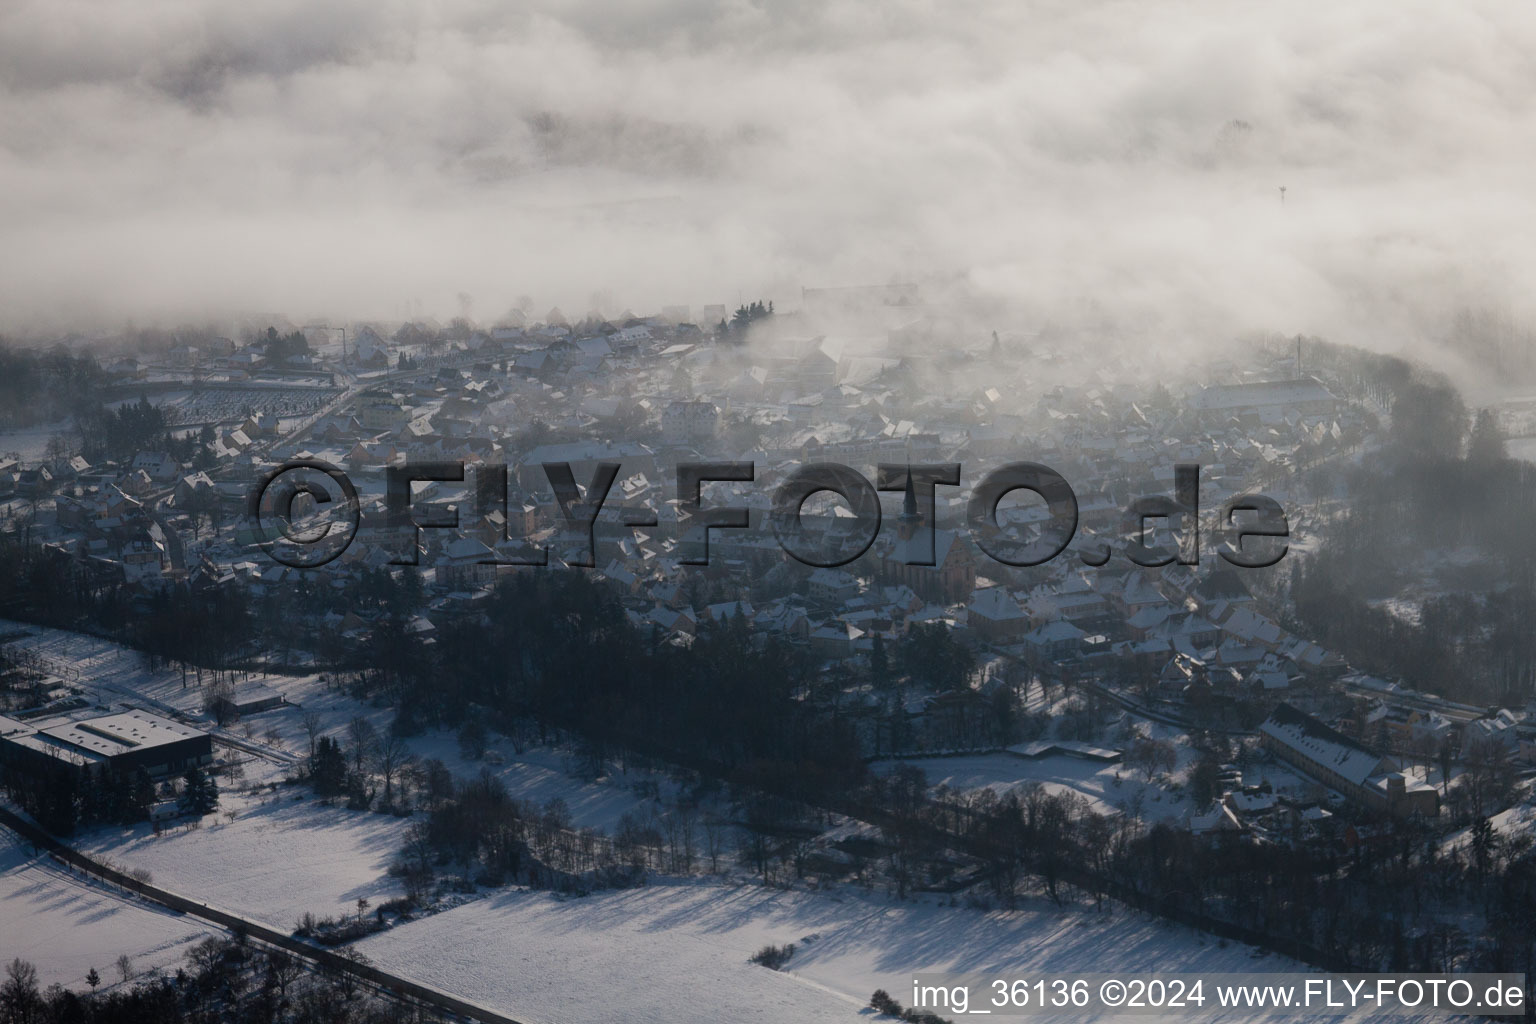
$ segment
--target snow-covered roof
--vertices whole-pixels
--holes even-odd
[[[1190,831],[1196,835],[1218,832],[1241,832],[1244,827],[1230,809],[1223,804],[1218,804],[1213,810],[1205,814],[1191,816],[1189,823]]]
[[[974,592],[969,603],[969,610],[973,613],[994,621],[1021,619],[1025,616],[1017,601],[1002,587],[992,587]]]
[[[1311,716],[1286,703],[1279,704],[1259,730],[1305,759],[1328,769],[1355,785],[1363,785],[1368,778],[1382,770],[1383,758]]]
[[[1313,377],[1293,380],[1260,382],[1209,387],[1194,396],[1192,404],[1199,411],[1224,411],[1282,406],[1295,406],[1308,403],[1334,401],[1334,395]]]

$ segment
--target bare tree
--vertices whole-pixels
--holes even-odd
[[[394,781],[406,766],[414,760],[407,745],[400,737],[390,733],[376,740],[373,745],[372,765],[375,771],[383,777],[385,785],[385,806],[392,806],[393,788]]]
[[[29,962],[16,957],[7,965],[5,981],[0,986],[0,1007],[5,1011],[5,1020],[24,1022],[39,1019],[42,1001],[39,991],[36,967]]]
[[[222,939],[211,937],[201,941],[186,952],[186,958],[196,974],[207,975],[213,972],[219,965],[223,959],[226,949],[225,943]]]
[[[711,874],[718,874],[720,857],[726,852],[729,835],[729,827],[727,823],[711,814],[704,820],[704,836],[705,852],[709,859]]]
[[[312,710],[305,712],[301,720],[309,742],[309,755],[312,760],[315,755],[316,744],[322,730],[322,720],[320,715]]]
[[[230,725],[238,717],[234,704],[234,688],[231,682],[226,679],[215,679],[204,688],[202,702],[203,710],[213,716],[220,727]]]
[[[332,968],[327,971],[334,979],[343,997],[349,1002],[357,993],[359,985],[357,977],[351,972]],[[369,966],[373,963],[365,954],[351,947],[342,946],[335,951],[337,957],[362,966]]]
[[[417,819],[406,830],[403,850],[408,859],[408,866],[424,873],[430,873],[435,852],[429,826],[425,820]]]
[[[738,829],[737,840],[737,851],[741,862],[752,867],[760,873],[764,884],[768,884],[774,851],[767,836],[757,829],[743,826]]]
[[[411,801],[412,792],[416,793],[418,799],[427,786],[427,771],[418,759],[412,758],[402,767],[399,775],[401,791],[401,806],[408,806]]]
[[[361,716],[353,716],[348,725],[348,734],[351,744],[351,752],[355,770],[361,771],[365,759],[373,749],[376,734],[371,722]]]
[[[1436,761],[1441,773],[1442,793],[1442,798],[1448,797],[1448,785],[1452,770],[1456,762],[1456,748],[1452,737],[1447,733],[1440,740],[1436,750]]]
[[[424,902],[430,895],[434,874],[434,864],[445,848],[428,821],[419,817],[413,819],[405,834],[405,842],[402,852],[404,856],[404,880],[408,897],[419,903]],[[494,838],[499,842],[515,842],[516,827],[507,827]],[[446,838],[448,844],[462,844],[466,837],[461,834]]]
[[[1125,753],[1124,760],[1127,765],[1142,772],[1147,782],[1160,772],[1170,772],[1177,766],[1177,750],[1167,741],[1143,738],[1132,743]]]
[[[303,974],[304,962],[280,949],[274,949],[268,952],[268,968],[271,979],[278,987],[280,997],[286,997],[288,986]]]

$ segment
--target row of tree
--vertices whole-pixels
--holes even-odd
[[[403,1004],[387,994],[363,988],[352,974],[335,970],[315,970],[287,951],[259,947],[239,935],[204,939],[187,952],[186,964],[172,975],[133,981],[128,957],[119,958],[120,984],[98,992],[102,975],[93,967],[86,978],[89,991],[83,994],[55,985],[42,988],[35,965],[18,957],[6,965],[4,980],[0,982],[0,1024],[201,1024],[223,1020],[243,1024],[441,1024],[448,1019],[420,1006]],[[361,954],[346,950],[344,955],[363,962]]]
[[[149,820],[159,792],[144,768],[128,770],[112,767],[90,773],[75,770],[72,766],[61,766],[58,770],[33,773],[10,769],[0,772],[0,782],[6,794],[51,832],[68,836],[78,828],[100,823],[130,825]],[[201,817],[217,810],[219,795],[216,779],[196,765],[183,774],[177,800],[183,812]]]
[[[1536,693],[1536,637],[1528,625],[1536,611],[1536,540],[1515,511],[1536,503],[1536,466],[1508,457],[1496,417],[1488,409],[1471,416],[1450,380],[1399,358],[1313,342],[1314,356],[1366,397],[1394,411],[1379,457],[1337,475],[1331,470],[1311,481],[1315,490],[1331,492],[1342,486],[1350,496],[1348,505],[1319,518],[1317,549],[1298,558],[1291,576],[1290,604],[1300,631],[1339,651],[1353,665],[1458,699],[1481,703],[1523,701]],[[1480,560],[1442,578],[1438,592],[1421,602],[1418,617],[1395,614],[1393,600],[1422,585],[1426,563],[1454,552],[1477,552]]]

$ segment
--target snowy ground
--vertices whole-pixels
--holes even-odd
[[[100,705],[128,702],[160,712],[176,712],[196,718],[201,726],[259,747],[265,758],[216,747],[223,757],[242,761],[242,779],[223,777],[220,810],[191,829],[182,821],[156,837],[150,825],[97,827],[75,838],[80,850],[152,872],[157,885],[286,930],[306,911],[321,917],[353,912],[360,896],[374,903],[400,894],[400,886],[386,871],[402,846],[409,819],[319,804],[305,787],[281,786],[269,793],[266,783],[280,783],[309,752],[303,716],[316,712],[323,731],[348,747],[347,726],[356,716],[366,718],[381,735],[388,730],[393,712],[369,706],[327,686],[320,676],[263,676],[259,681],[293,702],[219,730],[202,711],[202,692],[177,671],[149,671],[141,654],[100,638],[0,621],[0,632],[26,630],[33,634],[14,643],[36,651],[57,667],[73,666],[79,677],[70,679]],[[518,755],[505,737],[494,737],[484,761],[463,760],[454,735],[434,730],[407,741],[418,758],[438,757],[460,778],[487,770],[502,780],[511,796],[542,803],[557,796],[566,802],[575,826],[613,830],[623,812],[641,811],[648,801],[632,791],[635,783],[654,783],[663,794],[672,788],[665,776],[634,770],[594,783],[572,777],[569,753],[547,748],[528,749]]]
[[[150,870],[156,884],[215,907],[248,916],[277,929],[291,930],[306,911],[320,917],[356,913],[356,900],[366,897],[373,904],[402,894],[398,883],[385,872],[402,845],[406,820],[387,815],[322,806],[306,792],[280,790],[262,802],[256,796],[223,797],[219,814],[205,817],[198,828],[176,827],[157,837],[146,823],[130,829],[112,827],[95,829],[76,839],[76,846],[87,854],[107,857],[124,866]],[[224,809],[235,809],[236,819],[227,822]],[[294,792],[302,792],[305,800],[293,801]]]
[[[1526,799],[1488,818],[1496,836],[1507,842],[1525,840],[1536,833],[1536,806],[1531,802],[1531,798],[1528,794]],[[1470,857],[1472,830],[1468,827],[1453,832],[1441,839],[1440,847],[1443,852],[1461,851]]]
[[[538,1023],[619,1019],[636,1022],[761,1021],[769,1024],[870,1019],[864,1004],[882,986],[900,999],[912,972],[1137,971],[1285,971],[1296,965],[1129,913],[1056,908],[1038,899],[1013,912],[984,912],[933,900],[900,904],[849,886],[818,892],[788,892],[730,880],[660,880],[640,889],[577,898],[503,889],[366,939],[358,947],[382,967]],[[400,891],[386,872],[410,819],[321,805],[304,788],[270,787],[308,753],[303,714],[318,713],[324,731],[346,741],[347,722],[361,714],[383,733],[390,715],[328,688],[318,676],[264,678],[296,705],[252,716],[252,738],[266,753],[246,763],[243,783],[227,784],[219,814],[156,836],[148,826],[98,828],[76,839],[82,850],[151,872],[158,885],[288,930],[305,911],[321,916],[354,912],[359,897],[376,904]],[[151,965],[171,964],[202,931],[181,919],[84,886],[0,849],[0,954],[33,960],[45,978],[77,987],[92,964],[106,976],[120,951]],[[452,735],[435,731],[408,741],[419,757],[439,757],[460,777],[490,769],[519,799],[565,799],[577,824],[612,829],[621,814],[648,806],[634,784],[672,788],[665,776],[634,771],[592,783],[572,777],[568,754],[545,748],[516,753],[507,738],[495,738],[487,761],[465,762]],[[1147,818],[1179,817],[1187,810],[1179,796],[1121,767],[1057,756],[1036,761],[996,755],[918,761],[932,785],[1011,787],[1032,779],[1080,793],[1107,811],[1142,792]],[[79,682],[97,700],[200,715],[201,694],[174,672],[148,672],[140,655],[107,642],[59,631],[37,630],[25,643],[59,664],[77,666]],[[747,962],[761,945],[788,942],[799,948],[787,971],[775,972]],[[4,941],[23,921],[27,942],[14,950]],[[249,743],[242,725],[231,734]]]
[[[1536,437],[1517,438],[1506,442],[1506,450],[1511,458],[1532,462],[1536,462]]]
[[[388,731],[394,712],[368,705],[327,686],[322,675],[260,675],[251,680],[282,694],[289,704],[251,716],[222,730],[202,710],[203,692],[191,677],[184,683],[180,671],[148,671],[143,655],[113,642],[81,634],[0,620],[0,633],[26,630],[31,636],[14,641],[14,647],[34,650],[54,665],[74,667],[79,680],[69,679],[101,705],[127,701],[160,713],[175,712],[192,717],[203,728],[268,750],[269,760],[245,759],[245,782],[279,781],[307,756],[309,740],[303,720],[310,712],[319,716],[321,734],[332,736],[349,749],[348,726],[354,718],[363,717],[381,736]],[[585,783],[571,777],[569,754],[545,748],[526,749],[519,755],[507,738],[493,735],[484,760],[472,762],[461,757],[455,735],[439,730],[412,737],[406,742],[418,758],[439,758],[458,778],[470,778],[486,770],[501,779],[513,797],[542,801],[558,796],[568,803],[574,825],[612,829],[622,813],[639,809],[644,802],[630,790],[636,783],[654,782],[663,794],[671,790],[664,776],[631,770],[598,783]]]
[[[754,890],[685,883],[569,900],[545,893],[505,891],[370,938],[357,947],[379,965],[535,1022],[622,1020],[633,1023],[694,1021],[791,1022],[854,1020],[867,997],[847,997],[796,977],[749,964],[747,958],[769,940],[799,940],[811,918],[773,920],[758,903]]]
[[[95,966],[105,986],[120,981],[115,963],[120,955],[128,955],[137,974],[178,965],[188,947],[214,931],[196,920],[120,895],[107,887],[71,874],[44,856],[32,855],[29,845],[8,830],[0,829],[0,964],[19,957],[35,964],[42,986],[57,983],[79,991],[85,990],[85,974]]]
[[[55,436],[69,430],[71,424],[66,419],[52,423],[38,425],[0,433],[0,454],[8,454],[12,453],[24,463],[35,464],[43,460],[49,441]]]
[[[1084,796],[1099,813],[1114,813],[1141,795],[1143,817],[1150,821],[1182,817],[1190,811],[1187,801],[1155,783],[1146,783],[1141,775],[1120,764],[1108,764],[1067,756],[1053,756],[1037,759],[1026,759],[1004,753],[914,760],[909,763],[924,770],[930,786],[946,785],[955,790],[994,789],[999,795],[1037,781],[1053,792],[1070,791]],[[895,762],[880,762],[871,767],[878,771],[888,771]]]
[[[283,929],[291,929],[306,911],[321,917],[355,913],[358,898],[366,898],[373,904],[401,895],[400,884],[386,872],[404,844],[404,832],[412,819],[321,804],[306,787],[280,787],[275,791],[223,792],[219,812],[206,817],[193,829],[181,823],[157,837],[147,823],[128,828],[110,826],[97,828],[75,838],[81,852],[108,857],[128,867],[149,869],[156,883],[181,894]],[[521,761],[492,769],[501,772],[513,795],[543,801],[558,795],[567,801],[577,824],[610,827],[622,812],[640,806],[636,797],[616,785],[583,783],[538,760],[560,763],[560,755],[541,750],[530,755],[535,761]]]
[[[1181,820],[1192,811],[1187,798],[1171,784],[1184,779],[1196,756],[1183,734],[1161,723],[1141,722],[1141,726],[1151,738],[1173,742],[1177,753],[1177,765],[1171,778],[1160,776],[1149,782],[1143,774],[1122,763],[1111,764],[1063,755],[1029,759],[1006,753],[915,759],[909,763],[923,770],[930,786],[965,791],[991,787],[999,796],[1035,781],[1054,793],[1069,791],[1086,798],[1097,813],[1108,814],[1130,809],[1148,821]],[[1110,749],[1124,749],[1125,743],[1107,733],[1092,740],[1094,746]],[[870,766],[877,772],[889,772],[897,762],[884,760]]]
[[[1104,913],[1031,901],[1020,910],[984,912],[934,901],[898,903],[850,890],[839,896],[697,880],[569,899],[538,892],[506,891],[368,938],[357,947],[381,966],[540,1024],[619,1019],[635,1024],[740,1021],[791,1023],[870,1020],[866,1003],[875,988],[884,988],[902,1002],[914,971],[1021,976],[1044,972],[1291,972],[1305,969],[1297,963],[1119,909]],[[774,972],[747,961],[763,944],[795,942],[797,950],[785,972]],[[1227,1017],[1232,1020],[1257,1019],[1251,1012]],[[1083,1020],[1082,1012],[1060,1020]]]

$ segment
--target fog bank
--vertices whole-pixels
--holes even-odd
[[[1468,305],[1531,323],[1536,200],[1528,180],[1536,159],[1536,8],[1500,3],[1373,2],[1290,8],[1213,2],[1137,3],[643,2],[290,0],[238,5],[182,0],[14,0],[0,7],[0,320],[6,330],[255,309],[359,318],[458,314],[465,294],[477,319],[491,320],[526,295],[536,310],[646,309],[767,297],[793,309],[802,287],[945,279],[1017,307],[1020,320],[1102,313],[1171,339],[1216,339],[1251,328],[1317,333],[1395,349],[1442,337],[1455,310]]]

